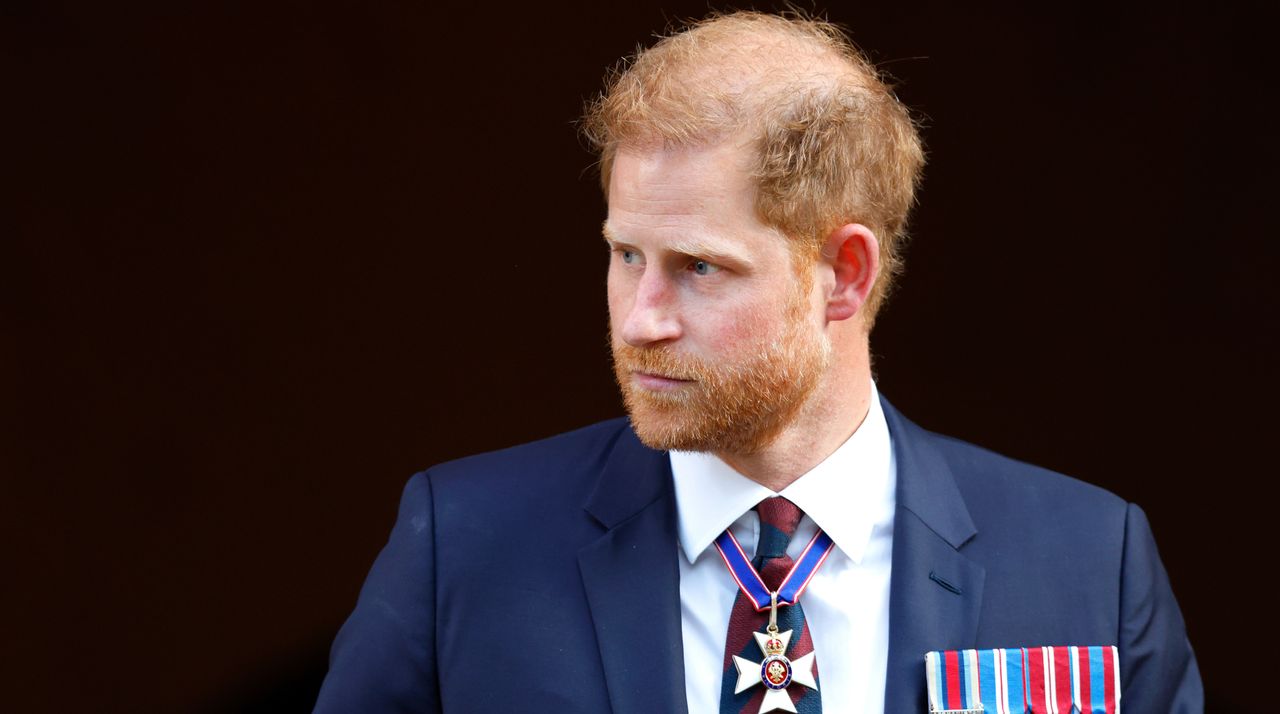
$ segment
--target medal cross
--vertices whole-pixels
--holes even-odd
[[[738,678],[734,693],[738,694],[754,686],[762,684],[767,688],[758,714],[779,710],[793,713],[797,711],[787,691],[789,685],[795,682],[816,691],[817,685],[813,672],[814,660],[813,651],[791,662],[785,655],[792,634],[790,630],[779,633],[774,627],[772,632],[752,634],[765,657],[758,663],[734,654],[733,659],[738,672]]]

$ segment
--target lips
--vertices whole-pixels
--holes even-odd
[[[638,348],[627,344],[614,342],[612,346],[613,350],[615,376],[624,390],[630,389],[650,395],[665,393],[672,395],[686,392],[692,387],[705,384],[711,371],[696,358],[689,355],[678,354],[666,346]]]
[[[638,376],[650,377],[673,381],[687,382],[693,380],[688,378],[655,372],[649,372],[638,370],[633,370],[633,373]]]
[[[687,385],[693,384],[693,381],[676,377],[638,371],[633,371],[632,374],[633,379],[638,385],[647,389],[658,391],[663,391],[677,389]]]

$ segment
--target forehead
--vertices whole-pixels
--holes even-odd
[[[676,199],[689,190],[702,194],[725,196],[750,189],[748,174],[750,154],[746,147],[732,141],[722,141],[710,145],[690,146],[623,146],[618,149],[613,160],[610,187],[610,203],[620,189],[626,194],[638,189],[668,193],[667,198]]]
[[[710,244],[721,251],[737,248],[755,251],[772,248],[785,250],[785,237],[759,220],[755,207],[755,188],[749,173],[751,154],[747,148],[729,141],[709,146],[619,150],[612,166],[605,233],[610,240],[627,243],[658,240],[668,243],[694,242]]]

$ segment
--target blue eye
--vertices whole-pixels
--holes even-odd
[[[697,275],[708,275],[718,271],[719,267],[706,261],[700,260],[695,260],[690,264],[689,269]]]
[[[637,254],[633,251],[629,250],[620,250],[622,261],[627,264],[631,264],[635,262],[638,258]]]

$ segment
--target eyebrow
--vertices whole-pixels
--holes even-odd
[[[674,252],[716,263],[721,263],[748,268],[752,267],[752,261],[740,254],[720,249],[709,243],[695,239],[680,239],[672,242],[667,248]],[[620,244],[629,245],[610,230],[606,223],[602,228],[602,234],[605,241],[611,245]]]
[[[606,221],[601,227],[602,236],[606,243],[612,244],[618,241],[616,237],[610,229]]]

